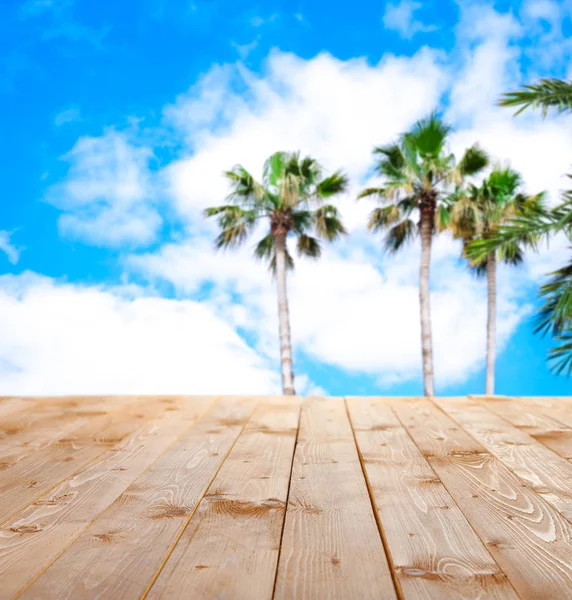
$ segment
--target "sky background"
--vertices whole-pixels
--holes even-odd
[[[571,76],[572,0],[373,2],[193,0],[123,2],[75,0],[3,1],[0,9],[0,394],[129,393],[279,393],[277,322],[273,283],[265,266],[252,260],[252,242],[236,254],[213,254],[214,225],[201,218],[203,208],[222,203],[227,191],[221,172],[239,162],[260,176],[265,158],[276,150],[299,150],[318,159],[329,172],[342,167],[352,179],[351,190],[337,202],[352,235],[327,250],[319,263],[298,262],[289,284],[297,389],[301,394],[364,395],[416,395],[422,393],[418,297],[418,245],[394,257],[383,255],[381,240],[364,229],[373,202],[354,200],[360,188],[372,181],[372,147],[390,142],[434,109],[453,125],[452,150],[457,153],[477,141],[495,158],[522,172],[529,193],[546,190],[555,204],[572,163],[571,117],[519,116],[495,106],[500,94],[543,76]],[[459,244],[444,234],[435,242],[432,267],[432,302],[437,394],[453,395],[484,392],[486,285],[472,277],[459,259]],[[537,290],[547,272],[564,263],[570,250],[557,238],[519,269],[500,269],[499,278],[497,392],[503,394],[570,394],[572,380],[550,374],[545,359],[550,342],[532,334]]]

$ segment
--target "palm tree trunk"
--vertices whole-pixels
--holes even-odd
[[[279,330],[281,361],[282,385],[284,395],[295,395],[292,361],[292,354],[289,311],[286,282],[286,235],[276,235],[276,271],[278,302]]]
[[[420,285],[420,306],[421,328],[422,358],[425,396],[434,396],[433,352],[432,345],[431,317],[430,308],[430,272],[431,250],[433,231],[433,210],[422,209],[420,234],[421,240]]]
[[[488,301],[487,328],[487,359],[486,382],[486,395],[494,395],[495,377],[496,341],[496,255],[493,253],[488,256],[487,263]]]

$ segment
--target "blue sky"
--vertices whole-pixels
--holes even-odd
[[[371,147],[387,142],[435,108],[456,127],[451,148],[457,152],[478,140],[498,161],[509,162],[523,174],[528,192],[547,190],[555,203],[572,159],[570,118],[518,117],[494,106],[499,94],[540,76],[570,76],[572,1],[530,0],[523,2],[427,1],[327,3],[322,1],[266,2],[147,0],[138,3],[74,0],[7,1],[0,8],[1,149],[0,271],[0,393],[270,393],[278,390],[275,297],[266,268],[250,260],[251,246],[236,255],[212,255],[214,229],[200,217],[203,207],[220,203],[226,192],[220,173],[239,161],[256,173],[272,150],[297,148],[318,158],[329,171],[342,166],[352,178],[352,190],[338,203],[351,232],[350,239],[326,251],[322,264],[299,264],[290,282],[292,321],[300,393],[360,394],[421,394],[415,245],[394,259],[383,255],[380,242],[363,228],[371,205],[354,201],[357,190],[371,179]],[[437,390],[444,394],[481,393],[484,385],[485,288],[465,271],[457,243],[442,235],[435,246],[432,278]],[[522,269],[500,272],[498,392],[509,394],[568,394],[571,380],[551,375],[544,360],[549,342],[531,334],[537,287],[545,273],[566,260],[568,249],[560,239],[530,258]]]

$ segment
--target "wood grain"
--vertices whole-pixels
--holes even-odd
[[[299,600],[383,598],[389,600],[397,597],[366,486],[344,402],[341,398],[322,399],[313,397],[303,404],[299,436],[295,456],[275,593],[275,598],[289,600],[295,598]]]
[[[145,592],[162,566],[194,512],[196,507],[252,413],[257,401],[247,398],[223,398],[180,438],[148,469],[103,513],[75,541],[66,551],[23,592],[22,598],[50,598],[79,600],[85,598],[138,598]]]
[[[544,397],[517,397],[515,400],[526,405],[527,404],[539,408],[542,412],[542,413],[568,427],[572,427],[572,401],[568,398]]]
[[[148,599],[170,598],[217,599],[229,598],[249,600],[253,598],[264,600],[272,597],[299,417],[300,400],[292,397],[265,400],[257,409],[224,463],[149,594]]]
[[[488,452],[435,405],[425,399],[416,401],[390,401],[397,415],[453,498],[522,598],[535,600],[572,599],[572,527],[564,517],[497,459]],[[449,512],[449,507],[442,508]]]
[[[68,479],[48,494],[40,498],[20,515],[0,528],[0,599],[10,598],[26,586],[81,534],[84,529],[101,513],[183,433],[189,428],[212,401],[213,397],[199,397],[192,399],[179,397],[172,404],[164,405],[165,409],[157,418],[139,423],[138,428],[115,448],[108,451],[79,474]]]
[[[119,443],[136,428],[140,422],[160,414],[163,408],[159,401],[153,400],[142,400],[140,406],[135,398],[127,398],[114,404],[113,410],[93,417],[64,438],[59,438],[48,446],[26,456],[10,466],[3,472],[4,476],[0,481],[0,524],[4,523],[65,479],[86,466],[93,460]]]
[[[84,400],[75,398],[45,399],[34,404],[29,401],[26,409],[0,419],[0,468],[3,472],[10,468],[17,462],[36,451],[43,451],[61,437],[65,437],[86,423],[95,416],[102,416],[134,400],[128,398],[118,399],[106,398],[91,398]],[[5,476],[11,476],[8,472]]]
[[[39,404],[41,400],[34,398],[10,397],[5,397],[0,404],[0,417],[3,418],[18,412],[28,409],[34,405]]]
[[[473,530],[462,513],[384,399],[362,398],[348,398],[347,403],[356,438],[393,565],[404,599],[460,600],[494,598],[500,600],[519,598],[504,574]]]
[[[434,401],[465,430],[485,448],[520,478],[528,483],[532,489],[572,522],[572,494],[570,488],[572,480],[572,464],[562,457],[536,441],[525,433],[511,425],[497,415],[491,412],[474,400],[463,398],[439,398]]]
[[[572,460],[572,428],[565,425],[547,416],[535,404],[520,402],[515,399],[503,397],[474,397],[490,410],[514,426],[520,429],[536,440],[568,460]]]

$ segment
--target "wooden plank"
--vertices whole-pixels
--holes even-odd
[[[191,399],[179,397],[158,418],[140,422],[138,428],[115,448],[106,452],[95,462],[38,500],[23,513],[0,528],[0,598],[10,598],[21,590],[55,559],[102,512],[174,442],[185,431],[189,428],[212,401],[213,397],[199,397]]]
[[[519,477],[528,483],[532,489],[554,507],[567,519],[572,522],[572,464],[562,457],[533,439],[525,433],[511,425],[476,401],[466,398],[436,398],[434,402],[486,449]]]
[[[512,398],[502,397],[474,397],[491,411],[526,433],[539,442],[565,458],[572,461],[572,428],[565,425],[543,414],[539,407],[529,403],[520,402]]]
[[[430,401],[421,399],[416,401],[390,401],[399,418],[436,473],[522,598],[533,600],[547,600],[572,598],[572,525],[549,504],[498,460],[489,453]]]
[[[288,397],[262,401],[216,477],[149,594],[148,599],[171,598],[188,598],[209,600],[213,598],[262,599],[272,597],[297,430],[300,405],[299,399]]]
[[[342,398],[311,398],[303,404],[298,442],[296,449],[275,592],[275,599],[315,600],[337,598],[345,600],[371,598],[396,599],[395,590],[365,482],[344,402]]]
[[[4,523],[65,479],[82,469],[93,460],[120,442],[138,426],[141,421],[154,417],[162,412],[164,406],[156,400],[144,399],[139,406],[136,398],[125,398],[116,403],[113,410],[103,415],[95,416],[68,436],[59,439],[48,447],[24,457],[4,471],[0,480],[0,524]],[[165,397],[168,402],[173,401]]]
[[[102,416],[134,400],[127,398],[99,398],[95,397],[83,399],[77,398],[45,399],[32,407],[4,418],[0,419],[0,470],[8,469],[23,458],[28,456],[37,451],[43,451],[60,438],[68,436],[76,429],[84,425],[95,416]]]
[[[23,592],[22,598],[50,598],[79,600],[85,598],[138,598],[146,591],[171,551],[253,411],[257,401],[251,399],[223,398],[210,410],[117,498],[115,502],[88,527],[62,555]]]
[[[537,407],[542,411],[542,413],[568,427],[572,427],[572,401],[566,398],[534,397],[517,397],[516,400],[522,403]]]
[[[10,397],[4,398],[0,406],[0,418],[3,418],[27,409],[37,403],[37,400],[33,398]]]
[[[393,569],[399,582],[403,598],[415,600],[515,599],[519,598],[507,579],[395,415],[384,399],[364,398],[348,398],[347,403],[358,446],[384,534]]]

